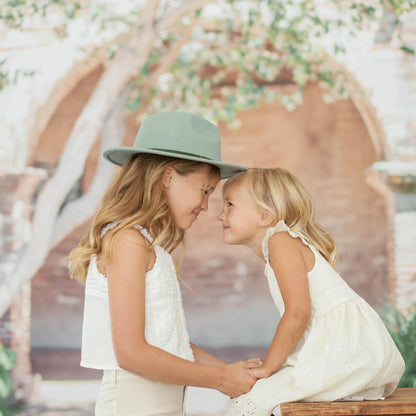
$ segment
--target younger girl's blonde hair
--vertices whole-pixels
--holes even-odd
[[[233,175],[224,185],[224,190],[231,184],[236,182],[246,177],[248,181],[248,189],[250,194],[260,211],[270,213],[274,219],[272,226],[276,225],[282,219],[290,229],[303,238],[317,249],[331,265],[335,268],[336,258],[336,250],[334,241],[330,234],[321,226],[315,220],[315,211],[313,199],[310,194],[297,178],[287,170],[280,168],[271,168],[267,169],[257,168],[253,168]]]
[[[91,256],[100,253],[102,249],[101,232],[106,225],[112,222],[119,221],[118,225],[107,232],[109,244],[105,245],[104,257],[111,258],[114,239],[120,231],[132,228],[137,225],[144,227],[150,234],[154,240],[149,246],[161,245],[171,253],[184,239],[185,233],[174,224],[166,199],[162,181],[163,174],[170,165],[181,175],[185,175],[206,169],[210,178],[219,179],[219,169],[215,166],[194,161],[151,154],[140,154],[131,157],[122,167],[120,172],[109,187],[96,214],[89,232],[83,237],[78,245],[69,255],[69,268],[71,277],[85,283]]]

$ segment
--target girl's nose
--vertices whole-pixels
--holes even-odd
[[[222,209],[218,218],[221,222],[222,221],[225,219],[224,209]]]

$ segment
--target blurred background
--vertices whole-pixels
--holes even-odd
[[[396,327],[415,321],[416,279],[416,9],[414,1],[307,1],[119,0],[63,0],[22,1],[0,0],[0,344],[0,410],[17,406],[20,415],[91,415],[101,372],[79,368],[84,287],[69,278],[66,257],[85,233],[107,187],[117,170],[101,157],[104,147],[132,144],[143,117],[156,111],[181,110],[200,114],[220,126],[223,160],[252,167],[284,167],[294,172],[314,195],[318,219],[335,237],[339,253],[338,270],[349,284]],[[210,207],[187,233],[182,294],[191,340],[229,362],[265,354],[279,319],[263,275],[265,265],[245,247],[224,246],[218,217],[221,206],[221,187],[211,196]],[[187,401],[189,415],[218,415],[225,398],[214,392],[190,388]],[[408,385],[416,383],[416,368],[408,368]],[[413,330],[404,344],[414,345],[416,335]]]

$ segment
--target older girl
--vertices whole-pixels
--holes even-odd
[[[165,112],[147,117],[142,124],[133,147],[109,148],[103,155],[110,161],[123,167],[107,192],[89,231],[69,257],[72,277],[86,283],[81,366],[104,370],[95,412],[96,416],[148,416],[153,415],[178,416],[183,414],[184,386],[188,385],[214,388],[230,396],[237,396],[250,390],[257,378],[248,369],[259,364],[255,362],[241,362],[229,365],[190,343],[185,323],[180,290],[175,268],[170,254],[183,240],[185,232],[196,220],[200,213],[208,209],[208,200],[219,180],[246,168],[221,162],[220,139],[218,127],[196,115],[180,112]]]

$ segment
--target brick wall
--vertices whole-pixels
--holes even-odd
[[[358,112],[349,100],[330,105],[323,104],[318,86],[311,85],[306,89],[304,105],[290,113],[277,104],[267,104],[240,114],[242,125],[238,131],[232,132],[223,129],[223,159],[252,166],[272,167],[277,165],[290,169],[302,180],[312,193],[316,201],[318,219],[334,235],[340,255],[338,269],[355,290],[372,304],[378,306],[388,297],[386,251],[386,213],[384,199],[365,183],[365,171],[376,159],[370,138]],[[217,192],[213,197],[209,211],[202,216],[190,231],[187,258],[184,264],[184,276],[194,288],[194,292],[185,290],[185,305],[192,313],[188,313],[188,323],[192,332],[205,343],[211,343],[220,326],[225,342],[262,343],[272,336],[276,323],[273,307],[263,276],[263,264],[245,247],[222,246],[220,226],[217,217],[221,206],[220,196]]]
[[[395,294],[397,298],[397,304],[400,309],[404,310],[408,310],[416,300],[416,214],[416,210],[410,211],[400,212],[395,215],[394,221],[395,229],[394,233],[395,251],[395,268],[397,271],[397,281],[395,287]]]
[[[31,222],[33,198],[40,184],[46,176],[44,170],[33,168],[28,168],[24,172],[16,173],[0,173],[0,227],[1,231],[0,248],[0,283],[4,276],[9,275],[25,244],[31,238]],[[13,370],[13,375],[16,383],[15,390],[17,399],[26,395],[31,383],[31,366],[29,357],[30,347],[30,312],[31,284],[27,281],[9,311],[0,319],[0,340],[4,346],[12,348],[17,353],[17,363]]]

